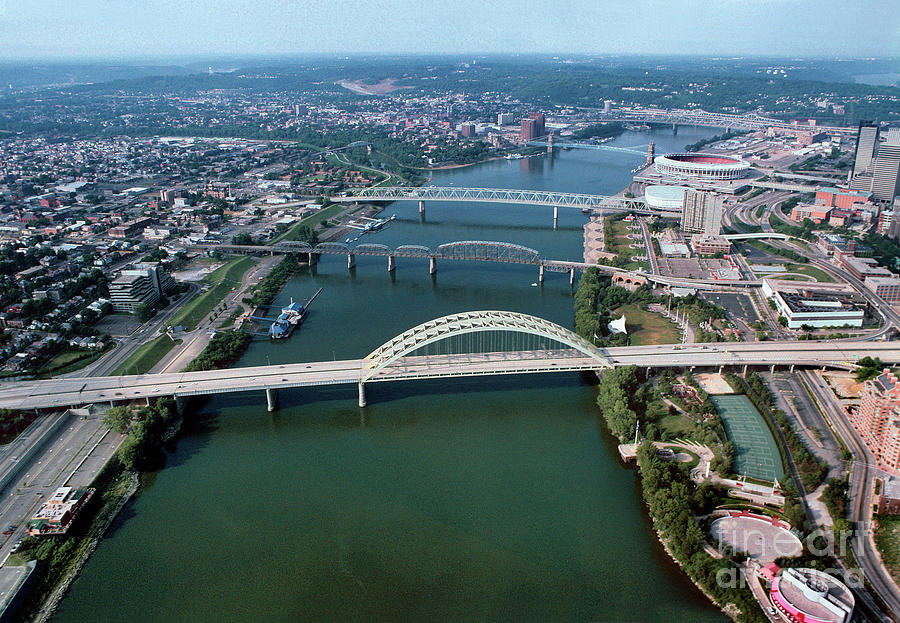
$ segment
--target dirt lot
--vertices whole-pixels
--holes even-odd
[[[702,389],[708,394],[731,394],[735,393],[722,376],[717,373],[704,373],[700,374],[694,374],[694,377],[697,381]]]
[[[863,384],[856,381],[853,373],[848,371],[832,371],[824,373],[818,373],[827,380],[836,393],[841,398],[859,398],[862,390]]]

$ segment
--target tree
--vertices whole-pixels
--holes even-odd
[[[783,327],[787,327],[788,325],[788,320],[784,315],[780,315],[778,319],[779,324]]]
[[[110,429],[120,434],[124,434],[128,429],[132,420],[132,413],[130,408],[123,406],[111,407],[106,413],[103,420],[104,424]]]
[[[147,305],[142,303],[137,306],[132,314],[141,322],[146,322],[152,318],[155,314],[155,310]]]

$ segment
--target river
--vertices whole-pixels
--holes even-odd
[[[357,408],[355,386],[281,391],[279,412],[267,414],[263,395],[214,397],[189,419],[161,471],[146,477],[145,486],[119,517],[61,604],[54,621],[328,621],[725,621],[662,552],[645,514],[635,471],[620,466],[613,441],[600,425],[590,378],[575,373],[534,377],[500,377],[368,386],[369,407]],[[315,269],[303,269],[280,294],[277,304],[308,297],[318,287],[324,287],[303,327],[285,342],[255,341],[239,365],[360,357],[395,335],[419,323],[449,313],[474,309],[507,309],[531,313],[571,327],[572,297],[566,274],[549,274],[544,285],[536,287],[537,267],[445,262],[432,279],[423,260],[399,259],[396,274],[388,274],[384,258],[357,258],[357,268],[349,273],[342,258],[326,255]],[[578,210],[560,210],[559,229],[553,230],[551,208],[428,202],[423,223],[414,202],[400,202],[385,209],[398,217],[389,227],[361,241],[433,245],[456,240],[500,240],[527,245],[554,259],[580,259],[584,217]],[[434,173],[434,184],[601,193],[617,193],[644,156],[620,152],[574,150],[517,161],[502,160]],[[662,154],[717,132],[709,129],[679,128],[679,132],[626,133],[609,144],[644,150],[651,137]]]

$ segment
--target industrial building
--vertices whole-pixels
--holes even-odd
[[[731,248],[731,242],[723,237],[718,235],[702,234],[696,234],[691,237],[691,246],[694,252],[699,255],[714,255],[720,253],[724,254],[729,252]]]
[[[787,328],[798,329],[805,325],[813,327],[862,327],[866,310],[849,296],[807,289],[801,284],[791,287],[783,287],[769,279],[764,279],[762,289],[765,296],[773,300],[779,313],[787,319]]]

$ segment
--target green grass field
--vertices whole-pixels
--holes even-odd
[[[176,344],[181,343],[181,340],[174,341],[167,335],[162,335],[143,345],[139,348],[112,372],[111,376],[116,376],[126,374],[130,375],[137,374],[145,374],[165,356]]]
[[[271,244],[284,240],[297,240],[296,235],[301,227],[306,226],[314,229],[324,221],[336,215],[347,207],[342,204],[337,203],[321,209],[295,223],[287,230],[272,240]]]
[[[718,395],[709,397],[722,419],[727,436],[735,447],[735,453],[733,471],[738,474],[770,482],[776,478],[783,479],[784,475],[781,460],[776,443],[761,416],[747,397],[743,395]]]
[[[895,581],[900,582],[900,516],[891,516],[879,515],[877,518],[877,527],[874,533],[874,537],[877,547],[888,570]]]
[[[626,328],[631,339],[631,345],[673,344],[681,342],[681,335],[680,331],[673,322],[657,313],[646,310],[635,304],[628,304],[618,308],[611,313],[614,318],[619,318],[623,313],[626,317]]]
[[[168,324],[172,326],[184,326],[186,330],[193,330],[202,319],[221,303],[230,290],[239,286],[245,272],[256,263],[256,259],[251,257],[242,257],[229,260],[226,264],[205,276],[203,281],[211,285],[210,289],[194,298],[184,305],[172,318]]]
[[[685,438],[689,439],[692,438],[695,431],[695,425],[690,419],[683,415],[678,414],[674,415],[666,415],[658,420],[657,424],[663,439]]]
[[[832,277],[822,270],[814,266],[803,264],[790,263],[785,266],[787,272],[792,273],[797,273],[810,276],[821,282],[831,282],[835,281]],[[773,277],[779,278],[776,273]]]
[[[93,362],[109,351],[111,347],[98,351],[89,352],[85,351],[65,351],[58,354],[41,367],[36,374],[41,377],[59,375],[79,370]]]

